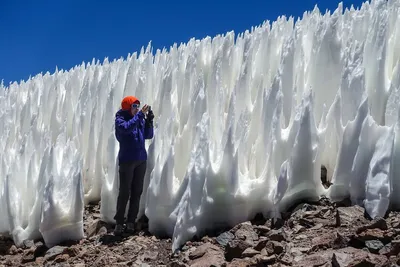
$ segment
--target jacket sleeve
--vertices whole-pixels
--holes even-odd
[[[152,139],[154,135],[153,125],[153,121],[150,121],[146,120],[144,132],[144,135],[145,139]]]
[[[128,135],[132,133],[135,134],[137,133],[137,122],[145,117],[144,116],[144,115],[140,110],[133,118],[128,121],[124,120],[123,116],[117,114],[116,116],[115,123],[115,127],[116,129],[119,133]]]

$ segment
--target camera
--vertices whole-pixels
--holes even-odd
[[[150,104],[148,107],[148,111],[151,111],[152,110]]]

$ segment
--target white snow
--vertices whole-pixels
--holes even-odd
[[[68,71],[58,70],[53,74],[38,75],[27,81],[0,87],[0,234],[11,235],[18,246],[26,239],[44,238],[46,245],[52,246],[66,239],[79,239],[83,237],[83,208],[88,202],[101,200],[101,213],[103,220],[113,223],[119,182],[117,162],[118,144],[114,135],[114,116],[124,95],[136,95],[142,102],[152,105],[155,115],[155,138],[147,143],[149,159],[139,215],[147,214],[151,233],[173,236],[173,249],[210,228],[235,224],[249,219],[260,212],[267,216],[279,216],[279,212],[304,199],[317,199],[323,194],[337,201],[349,196],[353,203],[363,205],[371,217],[383,216],[390,207],[400,208],[400,66],[400,0],[365,2],[360,9],[343,9],[341,3],[333,13],[321,14],[317,8],[305,13],[301,20],[281,17],[272,23],[268,22],[236,36],[233,32],[198,40],[153,53],[151,46],[126,58],[113,61],[84,63]],[[323,187],[320,180],[321,165],[326,166],[328,178],[333,184],[328,190]]]

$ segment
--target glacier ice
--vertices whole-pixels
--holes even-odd
[[[349,197],[353,204],[363,205],[371,217],[383,216],[388,208],[400,208],[400,65],[400,0],[377,0],[365,3],[359,8],[344,9],[341,3],[333,13],[323,14],[316,8],[299,19],[281,17],[272,23],[268,21],[237,36],[232,32],[199,40],[192,39],[184,44],[153,52],[151,45],[126,58],[112,61],[83,63],[68,71],[56,70],[54,74],[40,74],[26,81],[0,87],[0,234],[11,236],[18,246],[26,239],[42,238],[49,247],[67,239],[83,238],[83,208],[87,203],[101,200],[101,216],[104,221],[113,223],[118,187],[118,144],[114,136],[114,116],[124,95],[136,95],[142,102],[152,105],[155,115],[155,137],[146,144],[149,157],[139,214],[149,217],[149,229],[151,233],[172,236],[174,250],[194,236],[216,227],[233,225],[251,218],[259,212],[268,217],[275,216],[298,201],[305,199],[317,199],[323,194],[336,201]],[[321,165],[325,166],[332,186],[325,190],[320,181]]]

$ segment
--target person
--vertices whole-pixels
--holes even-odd
[[[131,233],[135,231],[136,222],[136,217],[138,213],[140,199],[142,192],[147,160],[147,153],[145,147],[145,139],[152,139],[154,134],[153,131],[153,123],[154,115],[149,106],[145,104],[140,110],[140,100],[133,96],[126,96],[121,103],[121,109],[115,114],[115,136],[119,143],[119,151],[118,155],[119,167],[119,178],[120,184],[115,217],[116,225],[114,231],[114,235],[120,235],[125,231]],[[126,228],[124,229],[125,216],[128,199],[129,201],[129,206],[126,223]]]

